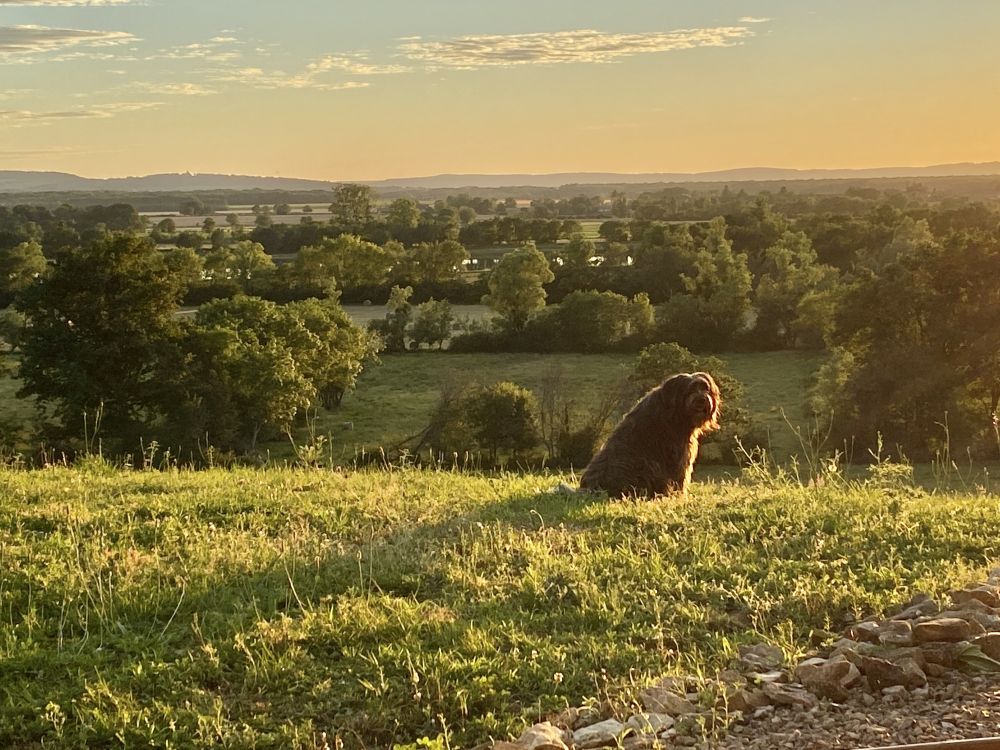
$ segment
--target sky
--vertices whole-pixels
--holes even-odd
[[[1000,161],[1000,2],[991,0],[335,0],[0,0],[0,169],[66,171],[93,178],[190,171],[345,180],[370,180],[445,173],[694,172],[742,167],[853,168]]]

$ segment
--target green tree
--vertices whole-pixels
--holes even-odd
[[[436,300],[432,298],[416,307],[416,316],[409,330],[411,339],[419,345],[425,343],[429,346],[437,345],[440,349],[450,336],[454,320],[454,315],[450,303],[446,300]]]
[[[697,248],[689,226],[657,223],[632,227],[640,240],[629,250],[634,259],[634,265],[645,281],[644,288],[655,298],[665,299],[684,290],[683,277],[694,272],[694,260]]]
[[[201,281],[204,275],[204,261],[195,251],[189,248],[178,248],[170,250],[163,251],[163,258],[166,266],[171,274],[180,281],[185,292],[192,286]]]
[[[518,455],[536,446],[540,438],[537,419],[538,407],[537,401],[532,392],[511,382],[502,382],[491,386],[475,389],[463,399],[461,408],[479,446],[488,450],[492,461],[497,462],[501,450]]]
[[[355,325],[335,301],[310,299],[281,306],[254,297],[238,296],[231,299],[213,301],[200,308],[186,337],[186,367],[175,368],[174,386],[179,396],[173,400],[171,415],[175,431],[190,437],[208,433],[216,445],[253,450],[264,431],[289,431],[298,415],[319,405],[333,407],[339,404],[344,394],[353,388],[363,367],[377,356],[377,339]]]
[[[488,280],[489,294],[485,296],[483,302],[494,310],[503,320],[508,328],[515,331],[523,329],[532,315],[545,306],[546,293],[542,285],[552,281],[554,276],[544,255],[531,242],[503,256],[491,273]]]
[[[932,232],[926,219],[915,220],[907,216],[902,218],[895,228],[891,239],[885,246],[861,258],[861,265],[866,268],[877,273],[881,271],[891,264],[916,257],[922,253],[941,248]]]
[[[597,254],[596,244],[591,240],[578,233],[573,236],[560,252],[560,255],[563,260],[566,267],[571,268],[584,268],[589,266],[592,258]]]
[[[469,206],[461,206],[458,211],[459,221],[461,226],[467,226],[473,223],[477,218],[477,214],[475,209]]]
[[[253,450],[265,428],[289,430],[296,416],[316,400],[316,389],[299,367],[287,342],[281,336],[281,312],[275,304],[251,297],[239,296],[231,299],[213,301],[201,307],[183,342],[188,366],[175,379],[178,396],[171,401],[168,413],[173,430],[189,441],[207,435],[210,442],[217,447]],[[171,374],[178,372],[180,368],[173,368]]]
[[[373,189],[369,186],[353,184],[341,184],[334,187],[334,198],[330,208],[333,222],[347,227],[358,228],[365,226],[371,222],[373,215],[373,205],[376,197]]]
[[[410,255],[415,281],[440,282],[456,278],[462,269],[464,263],[471,257],[463,245],[454,240],[446,240],[441,242],[423,243],[413,248]]]
[[[229,242],[230,236],[223,228],[215,228],[210,235],[210,243],[212,248],[215,249],[225,246]]]
[[[373,321],[369,324],[369,328],[381,337],[386,351],[393,352],[401,352],[406,350],[406,337],[412,316],[413,307],[409,300],[413,293],[413,288],[409,286],[403,288],[397,285],[392,287],[387,305],[385,319]]]
[[[12,307],[0,309],[0,350],[5,349],[9,352],[15,352],[19,349],[25,330],[25,316]]]
[[[1000,448],[994,422],[1000,402],[1000,262],[1000,241],[993,233],[951,235],[945,243],[922,242],[888,262],[879,273],[859,277],[840,297],[832,337],[833,357],[821,371],[814,406],[819,413],[833,416],[834,438],[850,441],[860,451],[874,448],[879,434],[887,446],[900,446],[910,459],[946,458],[970,451],[974,455],[996,457]]]
[[[602,222],[598,230],[598,235],[608,243],[616,242],[621,243],[627,243],[631,239],[628,222],[616,220]]]
[[[336,278],[344,289],[382,284],[388,279],[390,272],[398,260],[390,248],[382,247],[354,235],[342,235],[333,240],[324,240],[322,246],[328,249]]]
[[[207,277],[215,281],[229,279],[237,281],[244,290],[249,289],[253,282],[262,280],[275,271],[275,263],[260,244],[245,240],[226,247],[215,248],[204,257],[204,271]]]
[[[629,215],[628,202],[627,197],[624,193],[617,191],[613,191],[611,195],[611,211],[612,215],[618,218],[624,218]]]
[[[317,246],[307,246],[302,248],[297,252],[293,265],[293,274],[296,282],[307,287],[312,287],[330,292],[336,289],[337,280],[335,274],[338,264],[333,242],[327,241]]]
[[[206,214],[207,208],[201,200],[195,197],[191,197],[182,200],[179,206],[179,214],[186,216],[196,216]]]
[[[239,241],[228,248],[232,260],[230,266],[232,274],[231,278],[235,279],[246,287],[253,281],[265,277],[274,271],[275,267],[274,261],[261,244],[249,241]]]
[[[575,291],[566,296],[560,304],[547,307],[539,321],[544,329],[550,332],[553,349],[585,353],[604,352],[630,346],[647,338],[653,328],[654,312],[647,295],[641,294],[631,300],[617,293],[589,291]]]
[[[816,254],[808,237],[802,232],[786,232],[778,243],[765,251],[764,271],[759,280],[756,292],[757,318],[754,331],[760,343],[769,342],[778,347],[794,347],[816,342],[817,330],[821,332],[828,327],[818,316],[822,308],[817,303],[819,293],[831,291],[837,281],[837,270],[818,263]],[[809,301],[800,309],[808,295]],[[832,305],[826,308],[832,314]]]
[[[16,295],[35,283],[40,278],[44,276],[48,267],[40,244],[33,241],[19,243],[14,248],[0,248],[0,306],[6,306]]]
[[[402,236],[416,228],[419,223],[421,216],[420,206],[414,200],[407,198],[400,198],[393,201],[389,206],[386,217],[386,221],[393,236]]]
[[[292,208],[290,204],[286,203],[279,203],[274,205],[274,213],[279,216],[288,215],[292,214]]]
[[[282,309],[284,336],[298,367],[313,385],[321,405],[327,408],[337,408],[346,393],[353,390],[364,367],[377,359],[381,344],[377,337],[357,326],[336,300],[309,299],[290,303]]]
[[[20,377],[23,383],[21,395],[32,395],[52,410],[67,431],[77,432],[85,413],[93,417],[102,404],[107,435],[125,438],[135,437],[135,428],[162,404],[160,384],[155,375],[166,350],[173,346],[178,333],[176,311],[184,291],[184,280],[170,271],[166,256],[156,251],[149,239],[132,235],[110,235],[87,246],[63,254],[51,273],[22,293],[19,305],[29,328],[23,339]]]
[[[745,327],[751,304],[752,277],[747,264],[747,256],[733,251],[732,243],[726,238],[726,222],[719,217],[711,223],[703,243],[694,254],[692,274],[682,274],[685,292],[673,295],[663,309],[665,337],[703,349],[722,350],[731,346],[739,332]]]
[[[630,250],[628,244],[617,242],[609,242],[604,245],[600,252],[603,259],[601,263],[602,266],[621,266],[626,264],[629,258]]]
[[[204,243],[204,237],[200,232],[190,230],[179,233],[176,239],[176,245],[183,248],[200,249]]]

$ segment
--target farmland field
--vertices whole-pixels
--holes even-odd
[[[342,306],[356,324],[364,326],[372,320],[384,319],[387,309],[385,305],[368,305],[346,304]],[[483,305],[452,305],[451,309],[456,318],[466,318],[478,320],[493,316],[490,308]]]
[[[623,708],[646,683],[663,674],[712,672],[726,663],[740,643],[767,641],[796,658],[846,619],[898,607],[918,591],[936,594],[981,578],[1000,553],[1000,497],[838,483],[810,489],[789,484],[701,483],[688,498],[625,504],[547,493],[559,476],[469,476],[412,469],[344,474],[327,470],[119,471],[92,459],[76,469],[0,470],[0,742],[4,748],[150,747],[375,748],[441,736],[441,747],[470,747],[491,737],[504,739],[565,706],[604,701]]]

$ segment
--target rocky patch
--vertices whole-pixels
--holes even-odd
[[[993,736],[1000,733],[1000,571],[996,569],[985,583],[950,593],[950,609],[943,611],[929,596],[916,596],[901,612],[883,620],[871,619],[846,627],[842,638],[796,665],[787,665],[781,649],[765,644],[741,647],[735,664],[710,681],[670,677],[641,691],[636,711],[624,717],[591,707],[571,708],[526,730],[516,742],[489,743],[476,750],[587,750],[591,748],[618,747],[630,749],[692,747],[737,750],[808,747],[823,750]]]

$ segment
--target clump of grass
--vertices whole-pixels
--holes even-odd
[[[560,477],[467,474],[408,468],[350,473],[318,469],[122,471],[106,466],[0,472],[0,747],[144,746],[316,747],[460,747],[511,735],[560,707],[607,700],[626,710],[643,684],[664,673],[712,674],[745,642],[769,641],[794,656],[809,646],[811,631],[837,629],[843,620],[895,607],[920,589],[934,593],[978,577],[1000,554],[1000,503],[994,495],[929,493],[909,483],[842,481],[804,487],[784,479],[696,484],[690,498],[643,502],[612,502],[550,493]]]

